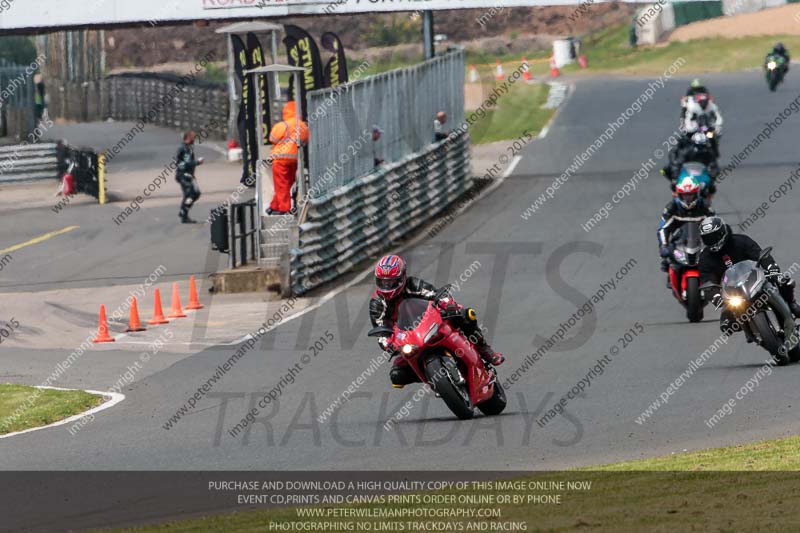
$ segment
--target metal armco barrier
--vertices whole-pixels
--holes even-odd
[[[412,155],[353,182],[322,197],[310,199],[307,217],[300,227],[297,248],[291,249],[291,287],[293,293],[299,295],[346,272],[416,230],[442,212],[471,187],[469,138],[466,132],[454,139],[443,141],[418,154]]]
[[[106,114],[116,120],[137,121],[143,118],[149,123],[181,130],[207,130],[215,138],[226,138],[228,103],[226,85],[196,80],[191,83],[185,83],[181,77],[167,74],[127,73],[106,77],[108,100]]]
[[[38,143],[40,144],[13,145],[0,147],[0,183],[22,181],[48,179],[56,180],[59,176],[59,169],[56,143]]]

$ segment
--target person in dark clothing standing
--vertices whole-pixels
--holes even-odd
[[[35,119],[37,126],[44,118],[47,99],[45,92],[45,86],[42,74],[38,73],[34,75],[34,82],[35,92],[34,90]]]
[[[183,138],[183,143],[177,152],[176,161],[177,166],[176,173],[176,181],[180,184],[183,194],[179,215],[180,219],[182,223],[197,223],[192,219],[188,215],[190,209],[200,196],[200,191],[194,173],[197,166],[203,164],[203,158],[196,158],[194,152],[194,143],[197,135],[191,130],[184,133]]]
[[[746,260],[758,261],[763,249],[751,238],[743,234],[733,234],[731,228],[718,215],[704,218],[700,225],[701,238],[705,246],[699,258],[701,286],[707,283],[719,284],[726,270],[738,262]],[[776,279],[780,294],[787,303],[796,318],[800,318],[800,308],[795,297],[795,281],[787,274],[782,274]],[[772,256],[769,254],[761,259],[760,266],[769,273],[780,274],[781,270]],[[720,315],[720,329],[727,334],[733,323],[733,316],[726,310]],[[705,298],[717,306],[722,300],[719,289],[709,291]]]

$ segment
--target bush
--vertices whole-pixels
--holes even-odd
[[[367,43],[371,46],[391,46],[406,43],[420,41],[420,28],[418,24],[411,20],[397,20],[395,17],[390,24],[385,24],[377,23],[372,25],[366,36]]]
[[[0,37],[0,60],[5,60],[18,65],[28,65],[34,62],[37,56],[36,48],[31,38],[24,36],[10,36],[8,37]]]

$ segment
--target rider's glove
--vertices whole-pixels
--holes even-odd
[[[660,257],[664,258],[668,258],[671,254],[670,248],[667,246],[661,246],[659,249],[659,253]]]
[[[717,308],[721,306],[723,302],[723,298],[721,294],[719,293],[718,293],[714,295],[713,296],[711,300],[712,305],[713,305]]]
[[[437,302],[439,309],[448,315],[452,315],[458,313],[459,309],[459,306],[452,297],[446,297],[441,299]]]
[[[776,263],[771,263],[766,269],[769,274],[781,274],[781,271],[779,267]]]
[[[378,339],[378,343],[382,350],[389,352],[393,351],[393,346],[388,342],[388,338],[386,337],[381,337]]]

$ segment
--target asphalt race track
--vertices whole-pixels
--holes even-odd
[[[371,278],[348,288],[313,312],[280,325],[260,342],[185,416],[167,430],[162,426],[237,348],[218,346],[182,359],[168,368],[152,371],[124,391],[128,398],[71,437],[62,426],[0,441],[0,468],[7,470],[345,470],[458,469],[515,470],[557,469],[796,434],[800,428],[796,415],[800,366],[777,368],[712,430],[704,422],[758,370],[768,354],[737,337],[724,346],[642,425],[634,421],[718,336],[717,313],[706,310],[706,321],[691,326],[665,286],[657,252],[656,231],[660,212],[669,197],[666,181],[654,170],[589,233],[580,227],[646,162],[678,126],[678,100],[689,80],[670,81],[527,221],[520,215],[584,149],[644,91],[649,80],[580,80],[544,139],[527,146],[513,176],[433,238],[421,241],[406,252],[413,272],[438,284],[459,280],[458,300],[477,308],[496,348],[508,356],[500,377],[507,378],[548,337],[627,263],[628,271],[593,309],[568,331],[564,342],[532,365],[509,391],[509,406],[502,416],[457,422],[441,401],[428,396],[413,404],[409,414],[388,431],[382,425],[420,389],[415,385],[398,392],[388,385],[388,367],[383,364],[333,416],[321,423],[316,418],[380,355],[373,339],[366,338]],[[722,183],[714,207],[732,225],[745,219],[795,168],[800,119],[792,115]],[[791,75],[774,95],[768,92],[758,71],[705,79],[725,117],[722,163],[745,146],[800,92],[800,78]],[[748,232],[762,244],[775,246],[775,256],[784,269],[800,258],[795,228],[797,217],[793,191],[775,203]],[[277,401],[261,410],[256,423],[234,438],[227,433],[268,392],[326,331],[335,338],[283,388]],[[568,402],[565,412],[542,427],[535,422],[614,346],[621,348],[602,374],[594,378],[583,396]],[[617,340],[638,323],[643,331],[624,349]],[[29,354],[19,350],[10,360],[23,361]]]

